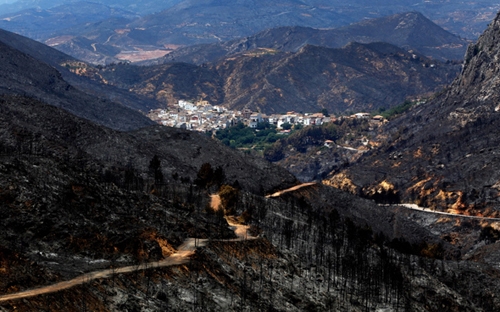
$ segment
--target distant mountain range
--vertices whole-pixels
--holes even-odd
[[[351,42],[367,43],[374,42],[387,42],[405,49],[415,51],[438,60],[462,60],[469,42],[444,30],[418,12],[409,12],[365,21],[339,28],[326,30],[303,27],[283,27],[270,29],[248,37],[217,43],[190,46],[178,49],[162,58],[143,62],[143,64],[157,64],[172,61],[199,64],[209,62],[238,53],[258,48],[267,48],[294,53],[307,44],[335,48],[339,48]]]
[[[152,1],[135,6],[127,2],[122,4],[101,1],[97,3],[67,1],[63,3],[39,1],[36,5],[21,1],[14,4],[27,4],[21,11],[11,12],[5,9],[0,17],[0,27],[38,40],[42,40],[66,53],[90,62],[105,64],[117,60],[140,60],[156,58],[183,46],[189,46],[197,44],[218,43],[250,36],[262,31],[279,27],[308,27],[320,29],[337,28],[368,19],[379,18],[397,13],[417,10],[447,30],[466,38],[476,38],[485,27],[487,22],[493,18],[496,6],[500,9],[500,4],[487,0],[475,5],[473,9],[465,3],[412,1],[393,3],[382,1],[368,3],[360,0],[351,2],[347,5],[337,1],[319,1],[281,0],[272,4],[263,0],[241,1],[204,1],[186,0],[163,3]],[[460,50],[454,41],[443,45],[432,45],[425,53],[433,53],[442,58],[456,59],[459,53],[447,55],[455,49]],[[384,27],[371,29],[370,37],[390,37],[387,33],[392,24],[388,23]],[[327,32],[323,34],[315,34],[311,40],[323,41],[331,39]],[[158,7],[154,14],[141,15],[139,8]],[[342,43],[345,32],[341,32],[336,44]],[[421,39],[430,34],[434,35],[432,31],[420,33]],[[362,24],[357,27],[368,29],[370,24]],[[355,39],[365,42],[361,33]],[[356,32],[362,29],[351,28],[349,32]],[[415,34],[413,39],[418,39],[419,34]]]
[[[225,56],[258,48],[269,48],[287,52],[295,52],[307,44],[338,48],[354,41],[364,43],[383,41],[441,60],[461,60],[469,42],[446,31],[419,13],[415,12],[409,12],[365,21],[344,27],[326,30],[303,27],[282,27],[269,29],[251,36],[218,43],[195,45],[184,47],[172,46],[169,54],[160,58],[140,63],[144,65],[157,64],[168,62],[187,62],[197,64],[208,62],[213,62]],[[138,31],[127,28],[117,32],[113,28],[126,27],[119,24],[123,21],[113,19],[99,26],[99,30],[91,28],[86,30],[90,39],[80,36],[73,36],[80,31],[72,32],[72,35],[55,37],[46,42],[50,45],[75,57],[93,63],[109,63],[115,61],[119,58],[127,59],[142,54],[147,55],[148,51],[163,51],[163,55],[169,51],[158,46],[157,39],[162,37],[155,32],[156,40],[146,34],[147,28]],[[124,49],[130,53],[118,55]]]
[[[93,0],[92,3],[96,4],[100,4],[133,12],[139,14],[149,14],[163,10],[182,1],[183,0],[164,0],[160,1],[156,0],[146,0],[139,3],[134,0],[124,0],[120,1],[116,0]],[[0,4],[0,12],[8,14],[30,9],[49,10],[61,5],[72,5],[76,3],[84,3],[80,0],[20,0],[16,1],[9,1],[12,3]]]
[[[74,27],[102,21],[114,18],[118,18],[130,21],[140,17],[135,13],[97,3],[85,2],[74,2],[65,4],[49,9],[42,10],[38,8],[28,9],[11,14],[4,14],[0,15],[0,28],[6,29],[13,32],[38,40],[44,40],[56,36],[61,30],[66,30],[68,35],[71,34],[71,29]]]

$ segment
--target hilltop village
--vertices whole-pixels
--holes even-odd
[[[335,122],[337,118],[329,115],[325,112],[317,113],[306,113],[288,112],[285,114],[276,114],[268,115],[246,109],[239,111],[229,110],[221,106],[212,105],[207,101],[198,101],[194,103],[184,100],[179,100],[178,103],[168,109],[155,109],[150,111],[147,115],[151,120],[166,126],[202,132],[216,131],[227,128],[240,122],[251,128],[257,128],[259,123],[268,123],[274,125],[283,131],[288,131],[291,126],[298,125],[306,126],[313,125],[320,125],[330,122]],[[382,116],[372,116],[368,113],[358,113],[348,117],[353,118],[371,118],[380,122],[385,121]]]

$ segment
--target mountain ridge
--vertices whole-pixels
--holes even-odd
[[[66,81],[73,86],[79,88],[85,92],[95,96],[104,97],[111,101],[118,102],[123,105],[144,112],[152,108],[156,107],[156,103],[144,97],[141,97],[126,90],[122,90],[111,86],[96,82],[88,78],[72,72],[70,67],[81,67],[85,70],[91,68],[91,66],[57,50],[46,45],[28,38],[0,29],[0,41],[9,46],[51,66],[58,70]]]
[[[323,29],[317,29],[299,26],[283,27],[265,30],[252,36],[220,43],[185,47],[177,49],[160,59],[142,62],[142,64],[157,64],[171,60],[200,64],[208,62],[213,62],[220,58],[257,48],[269,48],[287,52],[295,52],[307,44],[335,48],[340,48],[353,41],[362,43],[379,42],[387,42],[408,50],[414,50],[422,54],[442,61],[463,59],[467,46],[469,42],[446,31],[418,12],[408,12],[359,22],[346,26],[329,30]],[[428,34],[423,39],[420,34]]]
[[[1,41],[0,46],[1,55],[0,62],[2,69],[0,73],[0,89],[1,93],[10,94],[19,94],[41,99],[46,102],[52,105],[63,108],[77,115],[116,129],[135,129],[153,124],[150,120],[143,115],[131,109],[116,103],[89,95],[73,87],[65,81],[59,71],[52,67],[30,56],[10,47]]]
[[[387,128],[388,140],[380,149],[361,159],[359,163],[343,171],[335,173],[328,182],[368,197],[377,197],[377,190],[380,190],[379,200],[413,202],[425,207],[465,213],[495,216],[499,214],[499,205],[496,199],[500,177],[494,169],[498,161],[497,139],[495,135],[495,127],[500,121],[498,102],[499,98],[495,91],[498,85],[497,78],[499,72],[496,64],[500,51],[500,39],[498,32],[500,25],[500,15],[497,16],[477,42],[469,47],[462,72],[452,84],[432,101],[415,107],[406,114],[390,123]]]
[[[170,63],[148,67],[136,67],[128,65],[118,65],[103,67],[100,74],[108,83],[140,93],[157,99],[166,105],[174,105],[181,99],[196,99],[201,98],[213,104],[222,105],[230,109],[241,110],[246,107],[254,111],[260,111],[264,113],[280,113],[290,111],[316,112],[324,108],[333,113],[345,113],[349,111],[373,111],[381,107],[387,108],[398,105],[408,97],[435,91],[450,82],[455,76],[458,70],[455,65],[442,63],[428,59],[418,54],[411,54],[395,46],[384,43],[365,44],[353,43],[342,48],[336,49],[307,45],[296,53],[284,52],[271,49],[259,49],[234,55],[221,60],[217,63],[199,66],[183,63]]]

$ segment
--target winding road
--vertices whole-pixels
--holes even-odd
[[[105,279],[117,274],[127,273],[144,270],[187,264],[194,253],[197,247],[205,246],[209,239],[187,238],[178,248],[178,250],[164,260],[117,268],[113,268],[91,272],[81,275],[73,279],[34,289],[19,292],[0,296],[0,303],[5,301],[14,300],[52,293],[60,291],[98,279]],[[228,223],[238,237],[234,239],[221,239],[216,241],[235,241],[252,240],[258,238],[248,234],[249,225],[245,225],[239,224],[234,217],[225,217]],[[492,218],[475,216],[471,216],[435,211],[412,204],[400,204],[395,206],[420,211],[448,216],[457,217],[487,220],[500,221],[500,218]],[[316,185],[315,182],[301,184],[266,196],[270,198],[278,197],[285,193],[294,191],[309,186]],[[214,210],[220,209],[220,196],[215,194],[211,196],[211,205]],[[389,205],[380,205],[384,207]]]
[[[70,280],[61,282],[51,285],[24,291],[0,296],[0,303],[5,301],[14,300],[52,293],[60,291],[98,279],[106,279],[116,274],[127,273],[144,270],[187,264],[194,253],[197,247],[205,246],[209,239],[188,238],[179,246],[177,251],[165,259],[160,261],[145,263],[139,265],[127,266],[119,268],[113,268],[87,273]],[[240,224],[234,221],[234,218],[226,218],[230,227],[233,229],[238,238],[232,239],[221,239],[215,241],[225,241],[230,242],[256,239],[257,237],[252,236],[247,233],[249,226]]]

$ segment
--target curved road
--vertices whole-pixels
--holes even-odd
[[[206,245],[209,239],[188,238],[179,246],[177,251],[164,260],[136,265],[109,269],[87,273],[70,280],[61,282],[51,285],[34,289],[6,295],[0,296],[0,303],[7,301],[31,297],[39,295],[57,292],[63,290],[92,281],[91,280],[108,278],[115,274],[128,273],[143,270],[187,264],[190,258],[195,252],[196,248]],[[228,223],[234,230],[238,238],[217,241],[239,241],[256,239],[258,237],[249,236],[247,233],[249,226],[239,224],[228,219]]]

